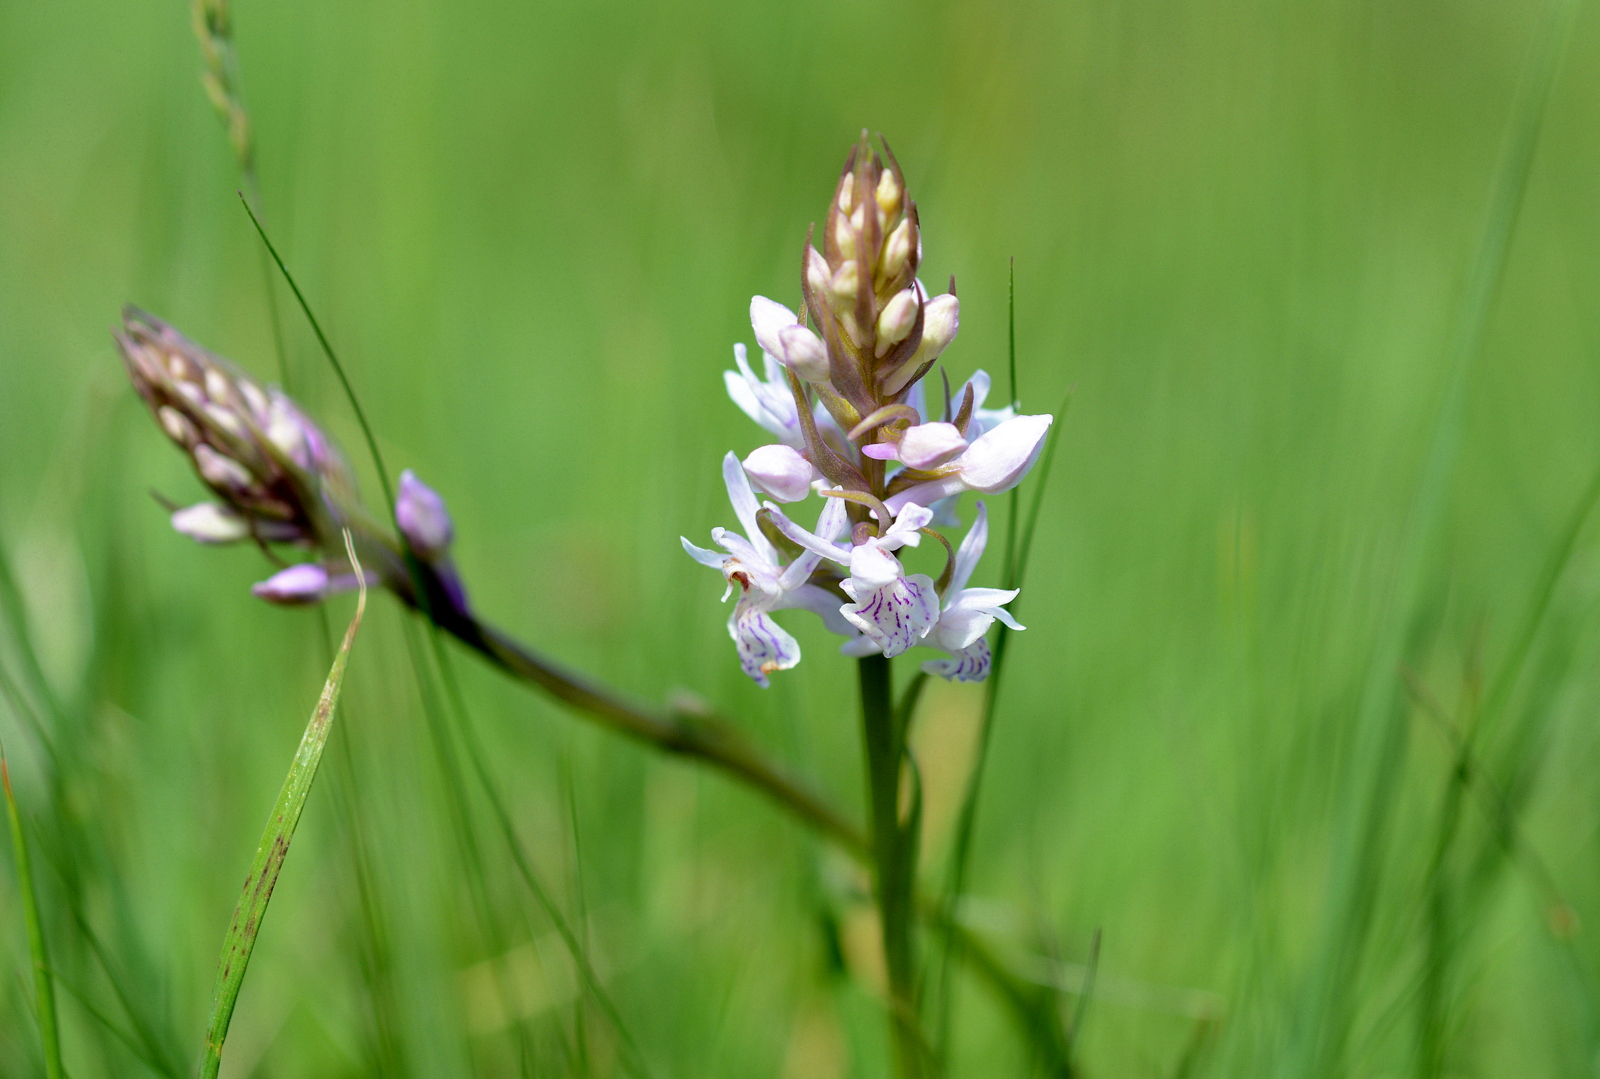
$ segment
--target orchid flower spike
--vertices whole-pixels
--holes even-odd
[[[918,277],[924,254],[919,213],[895,156],[881,139],[876,150],[865,132],[845,164],[824,218],[801,251],[799,312],[762,295],[752,298],[749,317],[764,360],[764,379],[753,372],[743,345],[735,345],[736,371],[724,372],[728,395],[777,441],[724,461],[724,478],[745,536],[719,529],[712,535],[728,555],[684,544],[690,554],[740,588],[741,598],[729,623],[745,672],[765,686],[769,672],[790,667],[800,660],[795,640],[773,622],[769,612],[788,606],[808,606],[844,637],[847,655],[893,657],[919,644],[942,649],[953,657],[933,664],[944,677],[981,680],[990,664],[983,633],[994,620],[1010,620],[1003,607],[1016,593],[965,587],[988,536],[984,510],[945,570],[952,582],[941,599],[934,579],[907,572],[897,552],[915,544],[933,521],[954,525],[953,502],[963,492],[997,493],[1021,483],[1043,448],[1052,417],[984,407],[992,385],[987,373],[977,370],[941,414],[930,414],[922,381],[958,335],[961,311],[953,277],[947,292],[935,296]],[[792,522],[775,503],[758,510],[752,485],[779,503],[798,504],[814,489],[829,500],[813,533]],[[851,542],[838,542],[849,525]]]
[[[798,641],[772,619],[771,612],[788,608],[806,608],[820,615],[831,628],[839,629],[838,597],[810,580],[821,556],[806,550],[786,564],[760,525],[757,500],[737,456],[730,452],[723,460],[723,476],[729,498],[746,536],[719,527],[712,531],[713,540],[727,555],[699,547],[680,536],[683,548],[697,563],[720,571],[727,582],[724,601],[737,585],[741,595],[727,623],[745,674],[766,689],[771,672],[795,667],[801,656]],[[817,525],[817,543],[830,545],[846,526],[846,511],[843,501],[830,498],[824,506]],[[779,513],[773,513],[780,526],[795,527]]]
[[[944,603],[936,624],[925,643],[950,653],[951,659],[926,661],[921,665],[923,671],[952,680],[977,682],[986,679],[991,663],[991,654],[984,634],[997,619],[1017,632],[1025,629],[1003,607],[1017,597],[1019,590],[966,587],[986,545],[988,528],[986,506],[979,501],[975,520],[955,555],[951,579],[945,591]]]

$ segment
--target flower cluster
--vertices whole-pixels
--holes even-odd
[[[984,409],[990,378],[978,371],[931,417],[921,381],[957,334],[960,313],[953,277],[947,294],[932,297],[917,276],[923,254],[918,213],[887,143],[876,154],[864,137],[847,162],[825,219],[821,251],[808,238],[803,263],[799,314],[764,296],[752,299],[751,321],[765,367],[758,377],[742,344],[734,346],[737,370],[724,373],[728,394],[747,415],[777,439],[740,459],[731,452],[723,461],[723,479],[744,535],[716,528],[711,537],[724,554],[681,541],[691,558],[724,574],[728,594],[740,590],[728,627],[745,673],[764,687],[771,672],[794,667],[800,660],[799,643],[772,618],[773,611],[796,607],[816,611],[830,631],[845,635],[844,654],[895,656],[918,644],[944,650],[951,658],[926,662],[922,669],[950,679],[980,682],[989,672],[986,632],[996,619],[1021,630],[1004,608],[1017,591],[967,587],[987,539],[986,509],[979,501],[975,522],[956,551],[933,526],[955,523],[953,502],[962,492],[998,493],[1018,485],[1039,455],[1052,416],[1015,414],[1014,408]],[[947,560],[939,578],[907,572],[898,553],[927,537],[944,546]],[[795,523],[778,505],[801,502],[814,492],[824,500],[814,531]]]
[[[358,585],[341,536],[349,528],[370,584],[385,584],[409,595],[410,584],[401,555],[365,514],[348,464],[330,437],[277,387],[264,386],[226,360],[205,350],[159,319],[130,306],[115,337],[131,381],[165,433],[188,456],[201,480],[218,498],[173,511],[171,521],[176,530],[203,544],[287,544],[317,552],[317,560],[290,565],[252,588],[256,597],[286,605],[314,603]],[[449,603],[465,606],[447,553],[454,531],[441,498],[408,471],[401,476],[396,502],[397,527],[411,555],[433,568]]]

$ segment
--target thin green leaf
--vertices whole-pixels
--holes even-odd
[[[34,886],[28,849],[19,812],[10,781],[7,761],[0,750],[0,786],[3,786],[30,954],[34,969],[35,1013],[43,1050],[47,1079],[60,1079],[64,1076],[53,984]]]
[[[356,611],[338,651],[318,703],[307,726],[258,848],[225,938],[206,1037],[201,1074],[204,1079],[214,1079],[218,1075],[224,1041],[261,924],[321,760],[342,685],[351,646],[364,614],[366,595],[364,577],[349,532],[345,533],[346,549],[360,586]]]

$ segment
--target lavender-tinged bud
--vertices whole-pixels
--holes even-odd
[[[453,540],[453,523],[442,498],[438,493],[417,478],[412,470],[408,469],[400,475],[395,508],[396,522],[401,535],[413,553],[425,561],[434,561],[446,555]]]
[[[764,297],[758,296],[752,298],[750,313],[753,330],[761,348],[807,381],[820,382],[828,379],[829,369],[826,347],[814,332],[799,324],[796,314],[783,305]]]
[[[779,502],[790,503],[802,500],[810,494],[812,481],[821,478],[821,473],[804,457],[792,447],[780,443],[757,448],[743,460],[743,467],[748,476],[760,487]]]
[[[826,344],[812,331],[804,326],[795,325],[784,328],[780,334],[780,344],[784,347],[779,359],[801,378],[812,383],[826,382],[831,374]]]
[[[330,575],[323,565],[312,563],[305,563],[291,566],[252,586],[252,594],[261,599],[276,604],[290,606],[306,605],[321,602],[330,593]]]
[[[357,590],[361,582],[346,562],[343,571],[333,573],[327,566],[317,563],[306,563],[290,566],[264,581],[252,586],[252,592],[256,597],[279,605],[296,606],[319,603],[337,594]],[[368,586],[379,584],[379,575],[368,569],[365,575]]]
[[[886,304],[878,319],[875,354],[879,359],[894,345],[905,339],[915,324],[918,310],[918,299],[915,289],[907,289],[899,292]]]

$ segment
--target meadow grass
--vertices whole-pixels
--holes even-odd
[[[863,123],[890,136],[921,204],[935,281],[957,273],[965,316],[949,369],[1006,371],[1008,260],[1015,257],[1016,378],[1030,411],[1074,393],[1043,499],[997,718],[985,741],[983,690],[929,683],[910,733],[922,778],[923,886],[935,895],[966,849],[961,920],[1057,1004],[1084,1075],[1590,1075],[1600,1041],[1596,557],[1591,509],[1600,457],[1594,101],[1600,24],[1587,6],[1211,2],[876,5],[447,5],[411,0],[398,7],[242,4],[232,11],[266,223],[344,361],[389,466],[414,468],[451,501],[463,573],[485,615],[559,659],[654,701],[682,687],[717,705],[863,821],[852,667],[814,627],[797,626],[807,661],[764,694],[738,674],[712,583],[676,547],[723,517],[716,461],[754,436],[720,391],[751,292],[790,300],[797,245]],[[188,499],[197,485],[128,393],[105,329],[132,300],[265,377],[279,371],[341,438],[376,492],[360,429],[309,328],[270,303],[232,152],[197,81],[205,68],[182,12],[164,4],[0,6],[0,728],[34,880],[0,868],[0,1077],[46,1074],[24,894],[37,893],[67,1075],[187,1075],[197,1063],[229,910],[348,608],[286,613],[249,598],[267,566],[250,550],[201,550],[172,533],[148,491]],[[884,1076],[889,1066],[865,878],[848,860],[743,787],[578,722],[374,596],[327,753],[237,1002],[223,1075]],[[976,980],[950,994],[951,1075],[1028,1074],[1012,1018]],[[980,810],[962,810],[977,746],[987,745]]]

